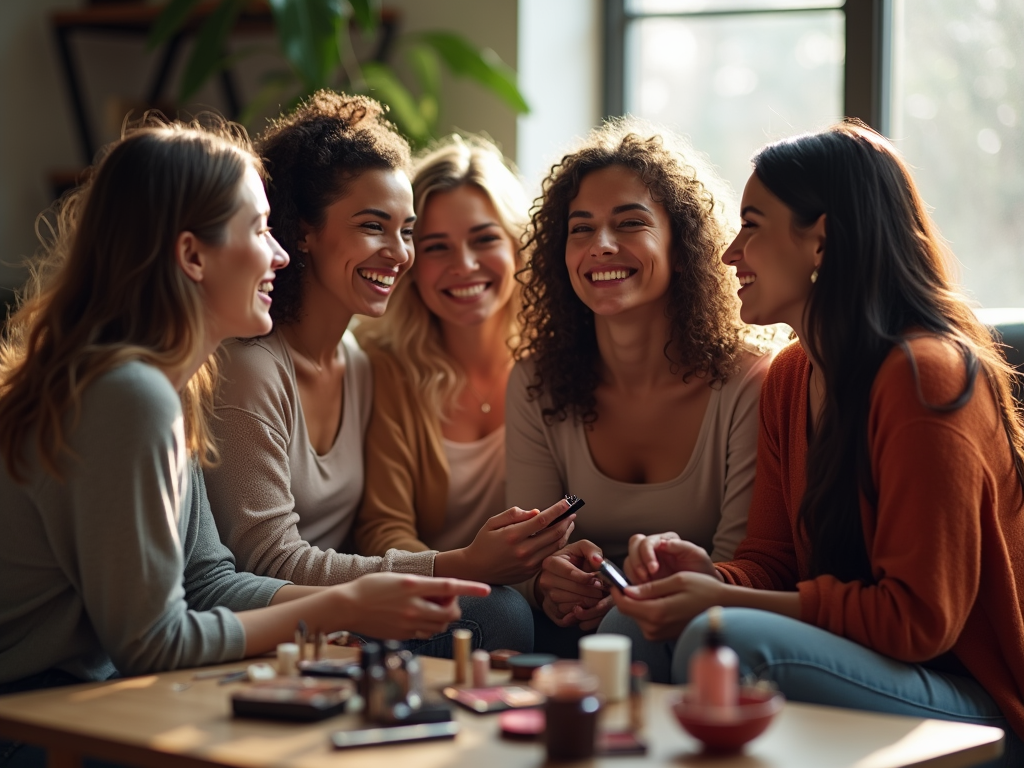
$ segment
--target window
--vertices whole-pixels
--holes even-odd
[[[606,113],[630,112],[688,134],[697,148],[707,153],[739,194],[749,174],[749,156],[766,141],[827,125],[844,115],[856,115],[893,139],[912,165],[922,194],[958,259],[957,273],[970,296],[985,306],[1024,306],[1024,63],[1024,4],[1016,0],[669,0],[606,0]]]

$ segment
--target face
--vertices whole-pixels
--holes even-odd
[[[198,245],[203,257],[203,269],[200,284],[209,314],[211,332],[220,340],[232,337],[250,337],[268,334],[273,327],[269,312],[275,271],[288,264],[288,255],[273,238],[267,225],[269,206],[262,181],[256,171],[251,166],[243,177],[238,193],[240,200],[239,208],[227,223],[224,243],[216,246]]]
[[[635,172],[620,164],[588,173],[581,182],[578,194],[569,204],[567,241],[565,251],[565,261],[574,290],[583,302],[598,315],[612,316],[638,307],[660,304],[665,300],[673,269],[670,252],[671,238],[671,223],[667,212],[661,204],[654,201],[647,187]]]
[[[411,267],[414,257],[412,230],[415,219],[411,184],[403,170],[366,170],[349,182],[345,195],[326,209],[323,227],[319,231],[307,233],[298,247],[308,253],[308,279],[333,299],[342,313],[380,317],[384,312],[397,280]]]
[[[466,184],[449,191],[435,192],[428,197],[422,220],[417,223],[416,245],[417,259],[412,273],[419,293],[426,307],[443,322],[459,325],[476,325],[498,315],[511,298],[514,286],[516,243],[502,226],[495,209],[486,193],[475,185]]]
[[[801,326],[803,314],[812,286],[811,275],[820,264],[824,238],[824,216],[807,231],[795,227],[792,211],[763,185],[756,175],[751,175],[744,189],[741,205],[741,231],[723,254],[723,262],[736,268],[739,285],[739,296],[742,302],[741,317],[744,322],[761,325],[783,322],[798,330]]]

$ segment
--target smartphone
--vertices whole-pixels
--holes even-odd
[[[437,739],[454,738],[459,729],[458,723],[451,721],[446,722],[369,728],[350,731],[339,731],[332,734],[331,739],[336,749],[372,746]]]
[[[597,573],[603,582],[610,587],[618,587],[620,590],[632,585],[631,583],[620,569],[606,559],[599,565]]]
[[[570,503],[570,506],[560,515],[549,523],[543,530],[550,528],[566,518],[571,514],[578,511],[585,503],[583,500],[572,494],[566,494],[564,498]],[[531,534],[531,537],[537,535],[541,532]]]
[[[331,658],[312,661],[300,661],[297,665],[299,670],[302,675],[318,677],[330,677],[347,678],[357,680],[362,678],[362,670],[360,664],[349,659],[335,659]]]

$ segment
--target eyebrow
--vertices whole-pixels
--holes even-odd
[[[740,214],[741,217],[746,217],[748,213],[753,213],[759,215],[764,216],[764,213],[759,209],[751,205],[749,205],[742,208]]]
[[[421,242],[434,239],[444,239],[448,237],[448,233],[444,232],[437,232],[420,236],[418,239]],[[473,234],[489,228],[499,226],[496,222],[486,222],[474,226],[469,229],[469,233]]]
[[[389,221],[393,218],[390,214],[383,210],[374,208],[365,208],[353,214],[353,217],[364,215],[374,215]],[[411,215],[405,219],[405,224],[416,220],[416,215]]]
[[[614,207],[611,212],[613,216],[627,211],[638,210],[653,215],[653,211],[645,205],[638,203],[630,203]],[[571,211],[568,217],[569,219],[576,218],[584,218],[588,219],[593,218],[593,214],[587,211]]]

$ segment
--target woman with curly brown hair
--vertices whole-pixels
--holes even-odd
[[[292,259],[275,283],[274,332],[258,339],[230,341],[222,350],[223,381],[218,390],[214,427],[221,446],[221,463],[207,473],[210,501],[221,535],[245,570],[309,585],[340,584],[370,572],[393,571],[433,576],[436,551],[410,552],[391,549],[378,558],[347,554],[347,541],[364,489],[364,443],[372,405],[373,383],[370,362],[347,328],[354,315],[381,316],[397,283],[413,263],[413,195],[407,172],[411,158],[407,142],[385,118],[383,108],[370,98],[320,91],[266,129],[256,142],[269,172],[270,226]],[[487,609],[470,600],[464,603],[463,625],[475,632],[477,645],[528,649],[533,635],[522,628],[530,615],[519,596],[504,589],[486,599]],[[432,640],[421,652],[447,654],[451,637]],[[492,611],[510,620],[490,623],[479,617]]]
[[[624,558],[631,534],[658,531],[670,520],[717,560],[728,559],[744,534],[755,465],[758,395],[770,358],[744,340],[733,273],[719,261],[730,234],[726,221],[724,185],[683,140],[627,118],[596,129],[552,170],[544,185],[543,201],[533,214],[528,243],[533,259],[525,272],[523,337],[506,398],[508,499],[527,506],[570,491],[587,501],[577,518],[573,543],[549,559],[527,593],[556,625],[593,629],[612,602],[593,575],[594,557]]]

